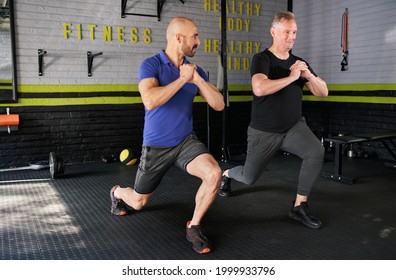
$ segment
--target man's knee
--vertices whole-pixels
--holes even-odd
[[[245,184],[250,186],[254,184],[262,172],[260,169],[258,172],[250,172],[253,170],[247,170],[249,169],[243,166],[238,166],[229,170],[229,177]]]
[[[255,178],[245,178],[244,182],[245,184],[250,186],[254,184],[256,180]]]
[[[210,168],[208,170],[205,174],[205,178],[202,179],[205,180],[209,186],[213,186],[213,189],[216,191],[219,186],[221,180],[222,172],[220,167],[216,164],[217,165],[214,165]]]
[[[303,159],[309,160],[313,160],[322,161],[324,157],[325,153],[325,150],[323,146],[319,143],[320,144],[312,145],[310,148],[306,153]]]

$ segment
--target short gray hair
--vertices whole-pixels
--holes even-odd
[[[275,13],[272,19],[270,24],[270,28],[272,28],[274,27],[283,20],[289,21],[290,20],[295,20],[295,17],[293,13],[288,11],[286,12],[279,12]]]

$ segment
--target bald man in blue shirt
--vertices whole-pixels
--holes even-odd
[[[223,110],[225,105],[222,94],[210,83],[206,74],[200,67],[189,62],[186,57],[193,57],[200,42],[196,25],[191,19],[183,17],[176,17],[170,21],[166,33],[167,44],[166,49],[142,62],[139,72],[139,89],[145,109],[145,119],[142,152],[134,187],[125,187],[115,186],[109,191],[112,203],[111,210],[112,215],[124,215],[128,213],[126,205],[137,211],[142,209],[146,204],[168,169],[174,165],[203,180],[195,196],[195,208],[191,220],[186,223],[186,237],[193,245],[193,249],[200,254],[209,253],[212,249],[210,242],[202,233],[200,226],[202,219],[216,197],[221,178],[221,169],[218,163],[208,151],[204,144],[198,140],[193,130],[192,110],[194,98],[198,92],[214,110],[219,111]]]

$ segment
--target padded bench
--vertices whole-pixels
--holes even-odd
[[[5,115],[0,115],[0,131],[8,131],[9,134],[11,131],[15,131],[18,130],[19,120],[19,115],[17,114],[9,114]]]
[[[334,171],[333,173],[326,171],[322,172],[322,176],[342,183],[350,184],[354,184],[354,178],[345,176],[342,173],[342,157],[343,149],[344,145],[349,144],[359,143],[371,141],[379,141],[382,143],[396,163],[396,145],[394,141],[396,137],[396,131],[384,131],[386,132],[371,133],[358,135],[336,136],[329,137],[324,139],[325,142],[332,142],[335,146],[335,152]]]

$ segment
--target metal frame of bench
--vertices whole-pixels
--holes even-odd
[[[334,172],[323,171],[322,174],[323,177],[343,183],[348,184],[354,184],[354,178],[346,176],[342,174],[342,162],[343,146],[346,144],[350,144],[366,142],[373,141],[379,141],[383,144],[386,149],[390,154],[396,163],[396,155],[392,148],[393,147],[396,151],[396,143],[392,140],[396,138],[396,131],[388,131],[386,132],[381,132],[350,136],[335,136],[329,137],[324,139],[325,142],[331,142],[335,144],[335,151]]]

